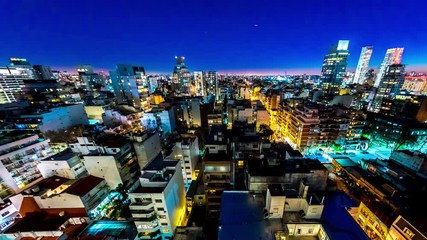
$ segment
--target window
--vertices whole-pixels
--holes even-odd
[[[301,234],[301,229],[297,229],[297,234]]]
[[[158,211],[164,211],[164,208],[157,208]]]
[[[308,233],[311,234],[313,234],[313,229],[308,229]]]
[[[203,196],[198,196],[199,201],[200,200],[203,200]]]
[[[166,219],[166,215],[158,215],[158,218],[161,219]]]
[[[162,203],[162,200],[160,199],[155,199],[155,202],[158,203]]]
[[[161,223],[162,226],[168,226],[168,223]]]

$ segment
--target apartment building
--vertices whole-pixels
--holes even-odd
[[[21,191],[42,177],[42,176],[37,167],[40,161],[53,155],[53,153],[49,145],[49,140],[44,139],[34,134],[23,134],[19,132],[12,132],[1,135],[0,146],[0,165],[1,187],[0,189],[2,198],[13,192],[17,192]]]
[[[130,209],[131,213],[138,231],[137,239],[172,239],[176,227],[180,225],[185,215],[185,191],[181,168],[181,161],[165,161],[162,157],[156,158],[145,167],[138,182],[135,183],[129,193],[130,202],[131,200]]]

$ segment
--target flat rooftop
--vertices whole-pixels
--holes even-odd
[[[263,239],[267,239],[264,232],[265,226],[263,211],[263,209],[259,207],[252,195],[245,191],[225,191],[222,195],[222,203],[220,213],[220,229],[218,233],[218,240],[232,240]]]
[[[25,232],[50,231],[57,231],[59,227],[67,221],[68,217],[64,216],[54,215],[50,215],[44,212],[33,212],[28,214],[23,218],[19,218],[15,219],[15,223],[11,227],[4,232],[6,233]]]
[[[210,153],[207,151],[203,157],[203,160],[206,161],[213,161],[211,162],[218,161],[232,162],[232,158],[231,154],[220,152],[222,153]]]
[[[258,159],[253,159],[248,161],[248,171],[250,175],[255,176],[282,176],[287,173],[309,173],[313,170],[319,170],[328,171],[325,167],[319,160],[315,159],[296,159],[288,160],[278,159],[279,163],[278,165],[269,165],[267,161]]]
[[[76,153],[72,152],[72,150],[68,148],[67,149],[48,158],[43,159],[42,161],[66,161],[76,156],[79,156]]]
[[[159,153],[155,158],[148,163],[146,165],[143,169],[144,170],[153,171],[162,170],[167,167],[175,167],[178,163],[178,161],[172,160],[173,161],[166,160],[166,162],[163,158],[163,157],[162,153]]]

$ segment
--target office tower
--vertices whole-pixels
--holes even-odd
[[[33,66],[35,78],[39,80],[55,80],[55,79],[52,72],[51,68],[49,66],[39,65],[35,65]]]
[[[146,77],[144,68],[125,64],[118,64],[116,70],[110,71],[110,75],[113,87],[119,104],[127,104],[135,107],[144,109],[144,111],[148,111],[150,107],[149,102],[149,98],[148,94],[149,90],[149,85]]]
[[[194,74],[195,91],[195,95],[197,96],[201,96],[205,97],[207,93],[206,92],[206,84],[203,72],[201,71],[195,71]]]
[[[179,94],[188,95],[190,94],[191,88],[191,75],[187,67],[184,62],[185,58],[185,57],[181,56],[179,57],[175,57],[176,59],[176,66],[174,67],[172,83],[172,90]]]
[[[379,71],[376,78],[374,85],[374,87],[378,87],[388,67],[389,66],[393,64],[401,64],[402,60],[402,56],[403,54],[404,48],[392,48],[387,50],[385,57],[382,63]]]
[[[372,46],[367,46],[362,48],[360,56],[358,63],[353,80],[354,85],[355,84],[363,84],[366,78],[366,75],[369,69],[369,64],[371,56],[372,56],[373,48]]]
[[[207,90],[207,94],[210,95],[208,94],[214,95],[216,100],[220,99],[219,98],[218,89],[218,76],[216,71],[208,71],[206,76]]]
[[[377,112],[381,111],[383,100],[389,98],[393,99],[399,91],[403,84],[404,80],[405,70],[405,66],[401,64],[393,64],[388,66],[380,83],[379,84],[376,94],[373,100],[372,107],[371,105],[370,111]]]
[[[346,70],[347,64],[347,59],[349,55],[348,47],[349,43],[349,40],[340,40],[337,46],[332,47],[328,54],[325,57],[323,63],[321,74],[321,83],[322,81],[324,91],[330,94],[338,94],[340,88],[343,81],[343,76]]]

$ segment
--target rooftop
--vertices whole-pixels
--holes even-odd
[[[15,219],[15,223],[11,227],[5,231],[5,233],[26,232],[49,231],[57,231],[61,225],[63,225],[69,218],[65,216],[54,215],[50,215],[44,212],[33,212],[31,213],[27,213],[24,218],[19,218]]]
[[[267,239],[264,230],[265,226],[263,211],[257,204],[252,196],[247,191],[225,191],[222,195],[222,203],[220,213],[220,229],[218,233],[218,239],[222,240],[231,239],[235,240],[244,239]]]
[[[36,185],[21,192],[24,195],[40,196],[42,195],[49,190],[52,190],[57,188],[65,183],[75,181],[69,179],[58,176],[53,176],[42,180],[41,182]]]
[[[162,170],[167,167],[174,167],[177,165],[178,161],[173,160],[167,161],[169,160],[164,160],[163,157],[162,153],[159,153],[156,157],[147,164],[146,165],[143,169],[143,170],[152,171]]]
[[[80,179],[72,185],[66,190],[67,193],[75,195],[82,197],[84,196],[104,180],[105,179],[97,177],[90,175]]]
[[[250,175],[255,176],[282,176],[287,173],[309,173],[314,170],[321,170],[328,171],[322,163],[316,159],[299,159],[285,160],[279,159],[279,165],[269,165],[267,160],[253,159],[248,161],[248,171]]]
[[[231,162],[232,160],[232,156],[230,154],[224,153],[209,153],[209,151],[206,151],[205,155],[203,157],[204,161],[212,161],[212,162],[216,161],[220,161]]]
[[[76,153],[72,152],[72,150],[68,148],[67,149],[48,158],[43,159],[42,161],[66,161],[76,156],[79,156]]]

